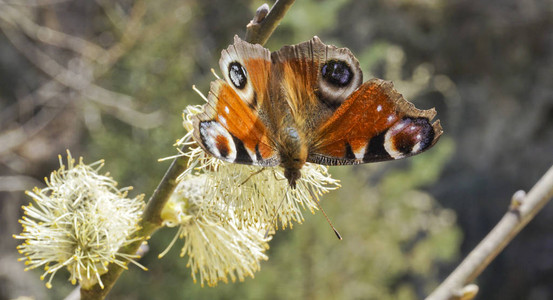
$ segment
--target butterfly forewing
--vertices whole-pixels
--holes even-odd
[[[235,36],[234,44],[231,45],[226,49],[221,52],[221,57],[219,64],[224,79],[243,101],[247,103],[255,112],[258,102],[263,101],[268,95],[268,81],[271,70],[271,64],[270,51],[257,44],[255,45],[247,43]]]
[[[269,166],[275,166],[279,164],[278,157],[266,126],[259,118],[258,107],[268,96],[267,86],[271,67],[270,51],[259,45],[254,45],[244,42],[235,36],[235,42],[226,49],[222,51],[219,63],[224,80],[217,80],[212,82],[208,98],[208,102],[204,107],[204,113],[198,115],[194,121],[194,139],[209,153],[223,160],[236,163]]]

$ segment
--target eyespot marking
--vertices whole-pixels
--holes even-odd
[[[332,59],[328,61],[322,66],[321,71],[322,78],[327,82],[332,85],[339,87],[344,87],[348,85],[351,81],[353,77],[353,73],[349,65],[344,61]]]
[[[429,120],[421,117],[415,118],[406,117],[393,125],[387,132],[384,141],[384,147],[391,157],[397,159],[416,154],[423,151],[431,145],[435,135],[434,130]]]
[[[245,68],[239,62],[235,61],[234,61],[229,64],[228,69],[228,76],[230,80],[235,87],[240,90],[244,89],[247,83],[247,72]]]
[[[236,147],[232,136],[219,122],[215,121],[204,121],[199,124],[200,137],[202,142],[202,144],[206,149],[206,150],[216,157],[222,159],[226,161],[234,162],[236,158]]]

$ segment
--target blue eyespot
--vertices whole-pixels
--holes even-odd
[[[321,70],[322,78],[327,82],[334,86],[341,87],[347,86],[351,81],[353,77],[353,73],[351,69],[347,63],[343,61],[337,60],[329,60],[323,65]]]

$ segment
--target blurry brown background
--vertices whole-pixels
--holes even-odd
[[[455,267],[456,263],[470,251],[505,213],[512,194],[519,189],[528,190],[553,162],[553,2],[548,0],[453,1],[433,0],[357,1],[353,0],[297,0],[266,46],[274,51],[286,44],[296,44],[317,35],[325,42],[350,48],[360,61],[366,78],[378,77],[393,81],[397,89],[420,108],[436,107],[446,133],[436,147],[424,154],[408,160],[353,167],[331,168],[334,177],[342,180],[343,188],[324,197],[323,205],[344,237],[342,242],[337,241],[321,216],[307,214],[304,224],[277,234],[256,278],[206,289],[192,283],[185,259],[178,258],[178,245],[162,261],[156,258],[174,235],[174,230],[162,230],[151,239],[151,250],[141,262],[151,270],[147,273],[132,267],[116,285],[110,299],[421,299]],[[28,296],[38,299],[61,299],[74,288],[58,273],[51,291],[38,279],[41,272],[23,272],[23,263],[17,262],[16,241],[11,236],[20,232],[21,207],[30,201],[22,192],[43,184],[43,178],[59,166],[57,156],[69,148],[75,157],[84,155],[86,163],[106,158],[106,169],[123,186],[134,185],[135,191],[149,196],[169,164],[156,159],[174,154],[173,142],[185,133],[181,126],[181,111],[186,105],[203,103],[190,87],[195,84],[206,93],[222,49],[231,43],[234,34],[244,35],[245,26],[262,1],[187,0],[129,1],[0,0],[0,300]],[[481,292],[477,299],[553,299],[553,206],[549,204],[478,279]]]

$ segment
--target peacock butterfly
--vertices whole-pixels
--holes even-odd
[[[443,132],[439,120],[431,123],[436,114],[435,109],[419,110],[394,89],[391,82],[378,79],[372,79],[363,83],[362,74],[359,63],[349,49],[325,45],[318,37],[296,45],[286,46],[273,53],[260,45],[254,45],[235,37],[234,44],[223,50],[219,64],[225,78],[212,81],[207,103],[203,112],[194,117],[194,139],[206,152],[222,160],[235,163],[265,166],[281,166],[290,185],[293,189],[301,175],[300,169],[307,162],[328,165],[348,165],[399,159],[421,153],[435,144]]]

